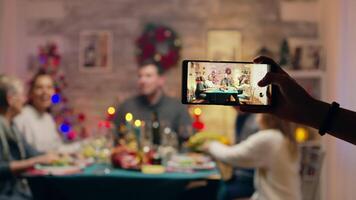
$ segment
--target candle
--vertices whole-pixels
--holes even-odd
[[[134,131],[136,138],[136,140],[139,147],[140,145],[140,140],[141,132],[141,128],[142,122],[139,120],[135,120],[134,123],[135,128]]]

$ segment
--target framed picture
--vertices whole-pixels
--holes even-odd
[[[106,72],[111,71],[112,67],[112,41],[113,43],[112,34],[110,31],[83,31],[80,33],[79,48],[79,70],[85,72]]]
[[[291,60],[291,65],[292,65],[294,69],[310,70],[311,69],[320,69],[322,64],[321,62],[322,60],[322,48],[318,40],[317,39],[301,38],[289,38],[288,41],[290,50]]]
[[[233,30],[209,30],[207,36],[207,58],[211,60],[220,61],[237,61],[241,59],[242,51],[242,35],[239,31]]]

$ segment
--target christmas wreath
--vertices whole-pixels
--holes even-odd
[[[156,64],[160,67],[162,71],[166,71],[176,65],[179,59],[180,55],[181,43],[175,31],[168,27],[163,25],[147,24],[141,36],[137,39],[136,44],[137,49],[136,56],[138,64],[142,66],[144,64],[148,62],[152,62]]]

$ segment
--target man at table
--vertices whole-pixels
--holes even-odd
[[[151,122],[153,118],[153,113],[158,113],[158,119],[162,126],[167,126],[177,133],[180,141],[186,140],[192,132],[191,119],[186,107],[177,100],[164,94],[163,86],[165,85],[165,75],[163,69],[152,63],[148,63],[138,68],[138,79],[137,83],[138,87],[138,95],[128,99],[119,106],[117,114],[115,117],[114,121],[117,127],[121,125],[125,124],[125,117],[126,113],[132,113],[135,119],[143,120],[147,122]]]

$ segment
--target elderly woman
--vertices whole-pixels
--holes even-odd
[[[30,193],[25,181],[17,176],[19,174],[32,167],[37,164],[47,164],[58,158],[53,154],[49,154],[41,155],[29,145],[23,139],[16,128],[13,124],[14,117],[20,113],[24,103],[23,90],[23,84],[17,79],[4,76],[0,76],[0,199],[5,200],[12,200],[31,199]]]

